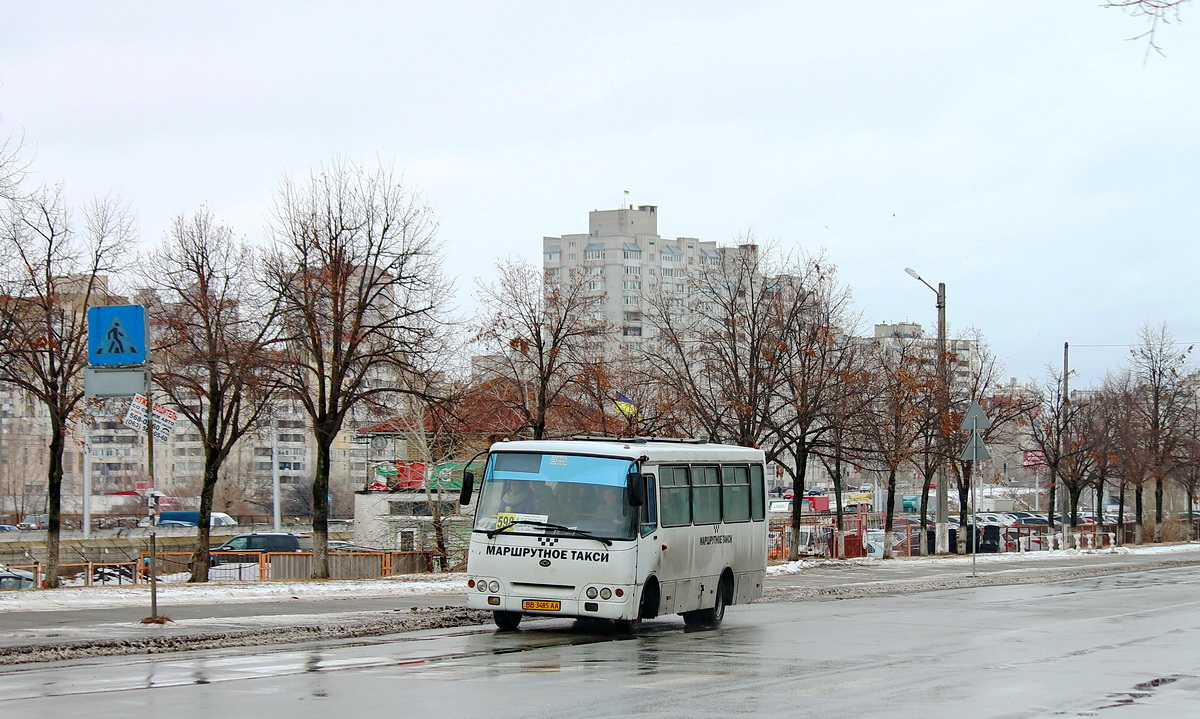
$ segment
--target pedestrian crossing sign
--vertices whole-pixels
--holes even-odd
[[[88,331],[89,365],[94,366],[139,365],[144,363],[147,357],[145,307],[140,305],[120,305],[88,308]]]

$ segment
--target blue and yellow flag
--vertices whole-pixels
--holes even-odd
[[[616,412],[629,418],[634,421],[639,421],[640,417],[639,408],[632,400],[622,393],[617,393],[615,403]]]

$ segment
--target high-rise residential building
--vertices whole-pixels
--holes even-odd
[[[721,251],[715,241],[702,241],[693,237],[664,238],[658,234],[658,207],[651,205],[630,206],[626,208],[590,211],[588,218],[588,233],[543,238],[543,267],[551,277],[565,277],[575,269],[585,274],[588,290],[605,294],[602,317],[612,324],[622,344],[629,349],[640,349],[643,336],[648,336],[652,329],[643,323],[644,294],[650,291],[678,294],[681,299],[686,295],[689,275],[721,262]]]
[[[898,323],[877,323],[874,327],[874,341],[879,342],[906,342],[920,348],[935,363],[937,356],[937,338],[927,336],[919,323],[906,321]],[[981,359],[978,341],[974,339],[946,337],[946,350],[953,359],[951,370],[951,381],[969,383],[971,377],[978,373],[981,367]]]

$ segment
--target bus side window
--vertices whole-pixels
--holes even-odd
[[[682,466],[668,467],[664,466],[659,469],[659,486],[662,488],[660,514],[663,526],[683,526],[691,523],[691,488],[688,481],[688,468]]]
[[[720,503],[721,495],[719,467],[713,466],[697,466],[691,468],[692,492],[692,515],[694,524],[713,524],[721,521],[721,508]]]
[[[722,492],[723,522],[744,522],[750,520],[750,483],[749,468],[745,466],[723,466],[722,471]]]
[[[765,513],[765,499],[764,476],[763,467],[760,465],[751,465],[750,470],[750,486],[751,518],[754,520],[760,520],[764,519]]]
[[[656,482],[653,474],[643,474],[643,480],[645,484],[645,501],[639,509],[639,518],[640,534],[645,537],[657,529],[657,507]]]

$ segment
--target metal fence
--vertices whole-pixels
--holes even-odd
[[[313,553],[307,552],[238,554],[227,552],[212,552],[213,564],[209,572],[209,581],[228,581],[293,580],[311,578],[313,570]],[[329,573],[331,579],[363,579],[433,572],[435,555],[428,551],[402,552],[330,552],[329,557]],[[95,586],[145,583],[149,580],[150,554],[144,551],[138,560],[122,562],[63,563],[58,568],[59,579],[69,585]],[[155,578],[160,583],[181,583],[190,580],[191,552],[156,552],[155,557]],[[5,566],[34,573],[34,587],[44,586],[45,566],[39,563]]]
[[[1065,537],[1062,525],[1055,525],[1053,533],[1047,525],[981,526],[977,532],[962,531],[957,527],[950,527],[950,553],[998,553],[1077,549],[1100,549],[1136,542],[1136,523],[1128,522],[1123,524],[1083,524],[1068,528]],[[813,514],[803,517],[798,533],[799,556],[812,558],[882,557],[885,513],[857,513],[844,515],[842,536],[837,533],[835,514]],[[892,557],[922,555],[921,542],[926,541],[928,554],[934,554],[934,529],[930,524],[922,535],[920,524],[906,518],[894,518],[892,533]],[[770,521],[768,556],[772,561],[788,560],[793,531],[790,517],[772,517]],[[1170,528],[1164,541],[1195,541],[1200,538],[1200,521],[1169,521],[1163,525]]]

